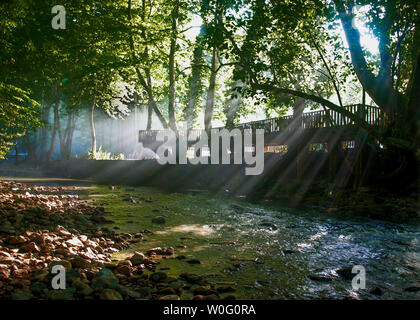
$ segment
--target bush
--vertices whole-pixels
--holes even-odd
[[[114,155],[109,152],[104,151],[102,150],[102,146],[100,146],[98,150],[95,152],[91,151],[93,150],[88,150],[88,159],[91,160],[124,160],[124,154],[121,153],[117,155]]]

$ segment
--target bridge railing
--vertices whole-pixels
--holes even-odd
[[[140,130],[139,133],[139,142],[144,142],[148,143],[157,141],[156,140],[157,134],[163,130]],[[188,140],[189,142],[196,141],[198,140],[203,130],[199,129],[190,129],[188,133]],[[181,130],[177,132],[179,137],[184,137],[186,132]]]
[[[320,128],[337,127],[356,124],[349,117],[345,116],[338,112],[329,109],[327,110],[320,110],[303,113],[300,117],[294,117],[290,115],[279,118],[274,118],[239,124],[235,127],[242,129],[264,129],[266,133],[279,132],[286,130],[290,130],[316,128]],[[380,126],[383,125],[383,117],[379,108],[370,106],[366,106],[359,104],[361,105],[351,105],[346,107],[347,111],[351,112],[368,123],[372,125]]]
[[[340,127],[356,124],[350,118],[330,109],[307,112],[298,117],[294,117],[290,115],[279,118],[274,118],[244,123],[236,125],[235,128],[244,129],[264,129],[266,133],[281,132],[287,130],[321,128]],[[344,107],[348,111],[362,119],[368,123],[375,126],[382,126],[384,122],[384,118],[381,110],[377,107],[369,106],[361,104],[357,104]],[[156,141],[156,135],[161,130],[141,130],[139,133],[139,142],[147,142]],[[189,130],[188,141],[196,141],[200,137],[202,130],[198,129]],[[184,131],[179,131],[178,134],[183,135]]]

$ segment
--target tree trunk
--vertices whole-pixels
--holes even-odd
[[[70,127],[68,134],[68,136],[66,142],[66,149],[65,158],[68,159],[69,159],[71,154],[73,137],[75,128],[76,122],[74,115],[72,114],[71,120]]]
[[[366,62],[365,55],[360,42],[360,33],[354,26],[354,17],[351,6],[346,9],[342,0],[334,0],[336,9],[339,14],[349,47],[353,66],[357,76],[364,89],[380,108],[388,114],[389,118],[393,123],[396,112],[401,111],[406,104],[405,98],[394,89],[388,66],[389,58],[388,47],[380,43],[381,69],[377,77],[371,72]]]
[[[151,130],[152,125],[152,121],[153,109],[152,105],[149,102],[148,107],[148,111],[147,126],[146,130]]]
[[[406,113],[404,118],[407,119],[407,124],[408,134],[415,138],[414,143],[416,149],[420,148],[420,51],[419,49],[416,66],[413,72],[409,102],[407,108]]]
[[[204,119],[205,129],[209,134],[212,127],[211,124],[213,115],[215,99],[216,83],[216,78],[219,65],[218,49],[214,45],[213,49],[211,67],[211,72],[207,94]]]
[[[169,125],[172,130],[176,131],[175,106],[175,90],[176,86],[175,75],[175,58],[177,38],[177,33],[179,9],[179,2],[180,1],[176,0],[174,6],[172,13],[172,32],[170,44],[169,65],[169,100],[168,109],[169,121]]]
[[[51,106],[51,104],[45,105],[43,102],[42,106],[42,110],[41,119],[44,124],[40,129],[40,136],[39,157],[40,161],[45,161],[47,152],[46,150],[47,140],[49,117]]]
[[[192,128],[196,114],[196,110],[200,96],[202,87],[202,68],[201,66],[203,58],[203,48],[201,44],[197,42],[193,53],[193,57],[191,75],[189,79],[189,88],[187,105],[184,110],[184,114],[188,129]]]
[[[51,161],[52,155],[54,150],[56,137],[59,123],[59,112],[60,96],[58,87],[58,83],[57,86],[57,98],[56,102],[54,106],[54,124],[50,146],[49,150],[47,154],[46,161],[47,163]]]
[[[18,165],[18,157],[19,153],[18,148],[18,143],[17,140],[14,147],[15,149],[15,165]]]
[[[295,97],[293,108],[293,117],[294,119],[293,123],[296,128],[300,128],[301,126],[303,112],[305,108],[305,99],[301,97]]]
[[[28,159],[37,161],[39,160],[36,153],[37,143],[37,135],[34,131],[33,135],[34,140],[32,142],[29,133],[24,136],[23,139],[24,142],[27,149],[28,155]]]
[[[64,159],[68,159],[70,158],[72,143],[72,139],[75,127],[75,121],[74,112],[70,111],[68,116],[66,128],[64,135],[60,141],[62,158]]]
[[[96,151],[96,136],[94,120],[94,113],[96,102],[96,96],[94,96],[93,99],[90,112],[90,118],[91,136],[91,150],[93,155],[95,155]]]
[[[233,82],[231,86],[230,91],[231,97],[227,103],[226,112],[225,110],[227,120],[226,121],[226,126],[229,127],[234,127],[234,123],[238,112],[241,101],[241,94],[238,88],[242,88],[244,85],[242,81],[238,80]]]

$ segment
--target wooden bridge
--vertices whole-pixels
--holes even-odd
[[[339,135],[342,140],[346,140],[353,139],[360,130],[351,119],[335,111],[327,109],[303,113],[300,117],[295,117],[291,115],[278,118],[274,118],[262,120],[239,124],[233,127],[242,130],[251,129],[254,134],[256,129],[263,129],[265,136],[265,146],[276,145],[290,145],[292,138],[296,143],[296,136],[304,136],[309,135],[311,142],[318,143],[326,143],[334,136]],[[368,123],[375,126],[382,126],[384,118],[380,108],[359,104],[345,107],[347,111],[351,112]],[[157,133],[162,130],[139,130],[139,142],[142,142],[144,146],[153,149],[160,145],[156,140]],[[203,130],[199,129],[190,129],[188,135],[188,142],[193,143],[198,140]],[[183,134],[181,131],[177,134]]]

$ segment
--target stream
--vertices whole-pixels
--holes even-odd
[[[305,211],[285,208],[270,204],[253,204],[244,199],[237,199],[198,191],[171,193],[147,187],[116,187],[114,191],[106,186],[91,186],[87,190],[89,200],[104,207],[113,223],[106,226],[118,232],[144,232],[144,240],[134,244],[130,249],[115,254],[114,260],[124,259],[137,251],[144,252],[155,247],[175,247],[175,255],[163,258],[157,268],[172,276],[177,276],[183,272],[191,272],[204,276],[212,283],[231,285],[235,290],[232,294],[238,299],[419,299],[420,272],[419,226],[364,219],[343,213],[325,214],[314,208]],[[351,268],[355,265],[362,265],[366,271],[366,289],[352,290],[352,280],[339,275],[336,270],[340,268]],[[163,217],[166,223],[156,224],[151,221],[157,217]],[[186,291],[182,298],[191,298]]]

